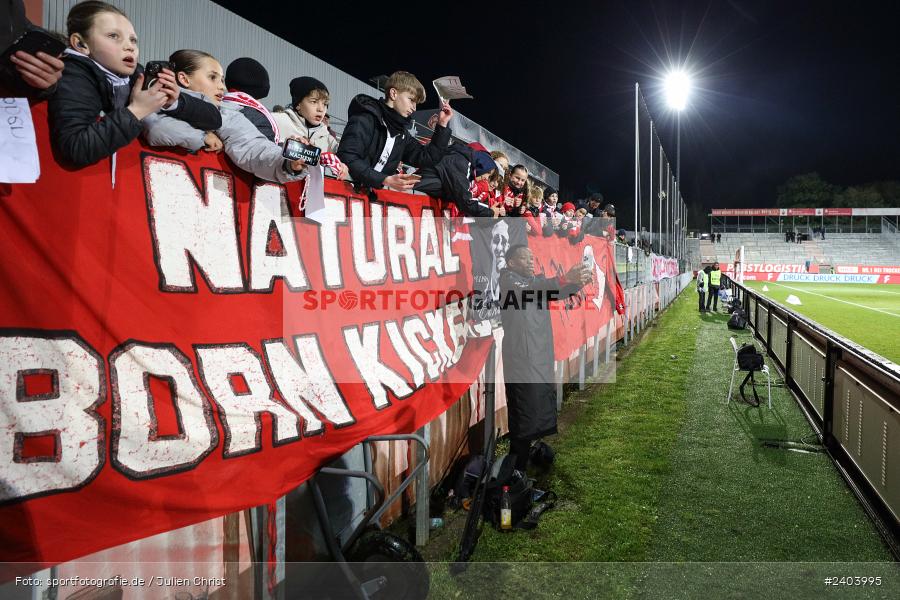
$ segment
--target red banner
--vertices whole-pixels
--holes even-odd
[[[488,351],[488,341],[467,336],[465,295],[471,290],[471,260],[467,243],[452,243],[437,200],[382,191],[375,200],[353,192],[349,185],[326,180],[327,218],[320,224],[296,216],[301,184],[254,183],[246,174],[233,171],[219,155],[188,155],[151,151],[135,143],[119,151],[113,189],[109,159],[73,174],[52,162],[43,105],[34,116],[42,160],[40,181],[33,185],[0,186],[0,277],[0,481],[1,560],[50,564],[273,500],[307,479],[318,467],[372,434],[415,431],[454,404],[480,373]],[[552,239],[536,253],[545,269],[569,270],[590,246],[601,269],[613,268],[607,245]],[[558,311],[552,335],[560,340],[560,351],[581,345],[608,317],[602,305],[593,311]],[[579,303],[592,305],[597,289],[580,294]]]
[[[882,215],[891,215],[896,214],[895,209],[865,209],[843,208],[752,208],[750,209],[711,209],[711,216],[755,216],[774,217],[797,216],[827,216]]]
[[[553,326],[554,355],[556,360],[566,360],[583,345],[588,338],[594,336],[612,317],[615,310],[617,278],[606,275],[614,273],[614,247],[604,238],[586,235],[582,242],[573,245],[566,239],[555,237],[530,236],[527,241],[534,255],[535,272],[550,277],[562,276],[574,265],[580,262],[591,264],[594,271],[594,280],[571,298],[553,303],[551,310],[551,322]]]
[[[711,209],[711,216],[778,216],[781,214],[779,209]]]

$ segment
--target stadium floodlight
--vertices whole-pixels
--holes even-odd
[[[664,89],[667,103],[671,109],[675,111],[676,115],[677,144],[676,157],[676,181],[678,186],[681,186],[680,169],[680,129],[681,113],[686,107],[691,88],[691,83],[690,78],[684,70],[680,69],[675,69],[670,71],[665,77],[664,82]],[[680,194],[676,194],[676,198],[680,198]]]
[[[676,70],[668,73],[665,78],[664,83],[664,87],[667,103],[672,110],[679,111],[683,110],[687,106],[687,102],[691,87],[691,82],[689,76],[683,70]]]

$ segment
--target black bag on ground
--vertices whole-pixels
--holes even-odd
[[[746,328],[747,322],[746,316],[743,310],[739,308],[733,312],[727,324],[728,328],[736,330],[742,330]]]
[[[547,469],[551,467],[555,460],[555,452],[549,445],[542,441],[536,441],[531,447],[529,451],[529,463],[533,466],[540,469]]]
[[[450,508],[459,508],[462,504],[463,500],[471,498],[476,486],[484,464],[484,456],[480,455],[464,456],[456,461],[460,464],[454,466],[455,476],[451,497],[448,503]]]
[[[512,524],[514,528],[531,510],[534,500],[534,492],[533,481],[520,471],[514,469],[516,457],[508,454],[496,459],[490,477],[487,483],[484,510],[485,519],[492,523],[496,529],[500,527],[500,518],[501,500],[504,486],[509,486],[509,493],[512,516]]]
[[[764,364],[764,356],[757,350],[753,344],[745,344],[737,351],[737,360],[740,370],[757,371],[761,370]]]

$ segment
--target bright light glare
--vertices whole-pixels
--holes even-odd
[[[668,105],[673,109],[677,111],[683,110],[686,106],[691,84],[689,77],[684,71],[674,71],[667,75],[664,82],[664,87]]]

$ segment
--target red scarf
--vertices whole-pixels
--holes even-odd
[[[280,143],[281,141],[278,127],[271,114],[266,107],[253,97],[245,93],[238,91],[229,91],[223,98],[223,100],[252,108],[263,114],[270,124],[273,130],[275,138],[275,143]]]

